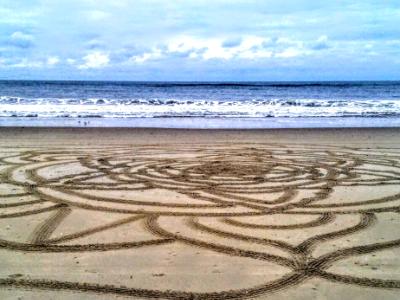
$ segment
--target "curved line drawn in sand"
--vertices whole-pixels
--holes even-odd
[[[12,251],[54,253],[101,251],[103,252],[144,247],[156,247],[172,243],[181,243],[197,249],[205,249],[224,255],[266,261],[286,268],[290,271],[280,278],[247,288],[213,292],[195,292],[132,288],[121,286],[42,279],[0,278],[0,286],[102,293],[139,297],[170,299],[241,299],[259,296],[292,287],[312,278],[321,278],[333,282],[377,288],[400,289],[400,280],[369,278],[337,274],[329,270],[336,263],[352,257],[400,247],[400,239],[385,241],[365,241],[359,245],[344,246],[323,254],[316,254],[315,250],[329,242],[362,234],[378,225],[381,213],[400,213],[400,193],[376,197],[363,193],[347,194],[347,200],[334,194],[340,190],[356,188],[387,188],[400,185],[400,151],[396,149],[372,149],[309,145],[286,146],[274,144],[222,144],[211,145],[144,145],[128,147],[124,146],[96,149],[72,148],[47,150],[39,148],[0,158],[0,183],[14,188],[0,195],[0,219],[16,219],[29,216],[34,218],[44,213],[50,214],[33,229],[25,242],[15,241],[11,235],[0,238],[0,247]],[[124,218],[98,226],[83,229],[61,236],[53,236],[55,231],[77,210],[84,209],[89,219],[96,212],[123,214]],[[104,241],[82,244],[79,239],[112,229],[118,229],[135,222],[139,223],[153,239],[118,242]],[[284,232],[288,236],[299,231],[308,230],[312,233],[297,243],[270,233]],[[183,233],[178,233],[165,226],[165,218],[179,219],[184,228]],[[334,228],[342,215],[351,218],[354,222]],[[209,235],[211,239],[202,239],[193,232]],[[259,247],[251,249],[255,245],[279,251],[271,253]],[[240,241],[250,247],[238,247]],[[296,222],[296,216],[306,218]],[[277,222],[277,217],[285,221]],[[257,236],[252,231],[262,233]]]

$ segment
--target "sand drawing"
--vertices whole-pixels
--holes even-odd
[[[202,249],[228,256],[269,262],[288,270],[283,276],[244,288],[213,291],[192,291],[152,289],[80,281],[63,281],[46,274],[41,278],[11,277],[0,278],[0,286],[13,288],[67,290],[89,293],[102,293],[147,298],[176,299],[240,299],[261,296],[293,287],[313,278],[349,285],[354,285],[380,289],[400,289],[400,279],[346,274],[335,271],[335,265],[353,257],[371,254],[379,256],[382,251],[400,248],[400,236],[365,239],[365,234],[382,224],[400,213],[400,149],[302,145],[220,143],[216,144],[167,144],[120,146],[96,148],[83,147],[3,148],[0,154],[0,197],[0,221],[41,218],[34,226],[28,227],[25,240],[16,238],[5,230],[0,236],[0,250],[59,255],[66,253],[101,252],[105,254],[122,249],[132,251],[178,243],[186,245],[195,251]],[[74,212],[83,211],[89,220],[95,212],[119,215],[119,219],[61,234],[57,230],[71,222]],[[109,230],[124,230],[126,225],[138,223],[151,238],[117,241],[102,239],[83,243],[84,239]],[[386,192],[378,196],[373,191],[378,188]],[[174,231],[170,222],[176,222],[180,227]],[[345,238],[348,242],[332,244]]]

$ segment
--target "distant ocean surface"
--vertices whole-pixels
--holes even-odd
[[[358,82],[110,82],[78,81],[4,81],[0,82],[0,119],[11,118],[27,118],[31,119],[56,118],[172,118],[255,118],[259,119],[274,118],[394,118],[400,117],[400,81]]]

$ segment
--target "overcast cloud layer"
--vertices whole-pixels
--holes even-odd
[[[400,1],[380,1],[362,0],[355,1],[259,0],[229,0],[164,0],[0,0],[0,79],[59,79],[124,80],[359,80],[400,79]]]

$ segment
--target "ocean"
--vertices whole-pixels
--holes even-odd
[[[400,81],[338,82],[120,82],[72,81],[12,81],[2,80],[0,84],[0,126],[28,125],[37,126],[90,126],[175,127],[222,127],[249,127],[253,128],[276,127],[322,127],[324,123],[328,127],[336,126],[363,127],[375,123],[385,126],[400,126]]]

